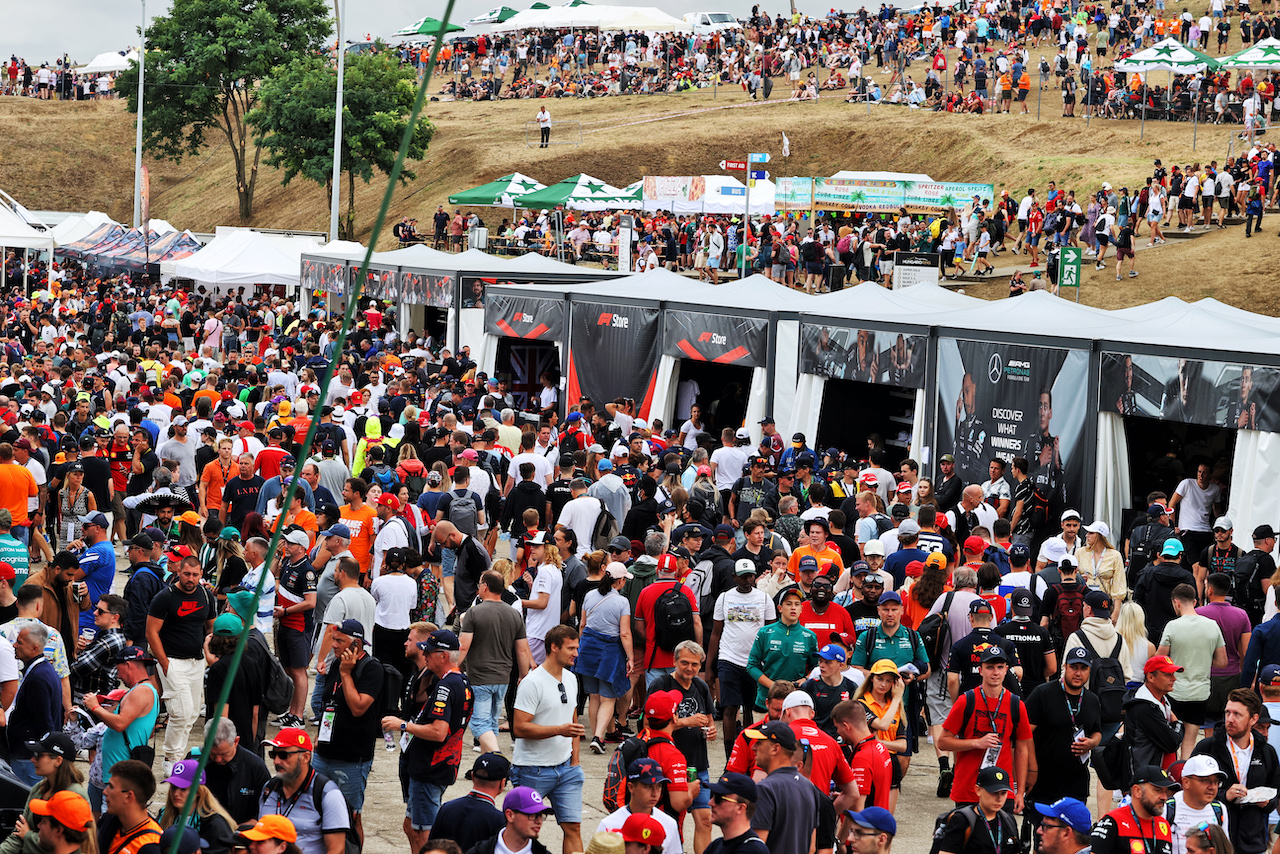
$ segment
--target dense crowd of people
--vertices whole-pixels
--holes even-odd
[[[37,296],[9,301],[0,346],[0,683],[8,767],[32,792],[9,850],[135,852],[180,835],[179,851],[333,854],[362,845],[368,779],[380,743],[396,754],[412,851],[537,852],[545,816],[554,815],[569,852],[890,851],[902,787],[936,782],[917,752],[937,756],[936,795],[952,804],[937,821],[933,850],[957,854],[1015,851],[1033,837],[1041,852],[1266,853],[1280,770],[1268,725],[1280,708],[1280,633],[1274,528],[1261,524],[1243,552],[1208,462],[1147,504],[1124,532],[1066,509],[1052,521],[1034,512],[1028,460],[991,460],[987,481],[965,484],[945,453],[932,470],[909,458],[890,469],[875,436],[824,450],[779,433],[773,418],[711,430],[696,399],[671,426],[642,416],[631,399],[560,401],[554,376],[534,401],[518,400],[506,377],[413,333],[399,338],[394,307],[367,300],[343,347],[335,319],[268,294],[161,291],[144,278],[97,278],[73,264],[33,270]],[[201,776],[190,735],[225,692],[226,715],[202,722],[214,745]],[[470,747],[475,756],[468,795],[446,801]],[[610,757],[604,782],[585,778],[582,751]],[[588,802],[608,812],[596,827],[581,827]],[[230,666],[238,638],[249,633],[244,658]],[[327,390],[318,379],[330,362],[338,366]]]

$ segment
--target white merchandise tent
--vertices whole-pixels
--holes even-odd
[[[103,224],[121,225],[106,214],[99,211],[94,210],[82,215],[73,216],[51,229],[49,233],[59,247],[79,241],[90,235]]]
[[[293,240],[274,240],[266,235],[251,231],[235,231],[217,237],[201,250],[186,258],[178,260],[173,266],[173,276],[195,280],[196,284],[215,288],[224,293],[238,286],[251,286],[259,284],[279,284],[296,287],[299,283],[300,259],[304,252],[313,251],[317,248],[317,241]]]
[[[136,50],[130,50],[127,55],[122,55],[118,52],[111,52],[99,54],[87,64],[75,70],[82,75],[108,73],[117,73],[126,70],[131,62],[137,61],[139,56]]]
[[[0,205],[0,247],[14,249],[35,249],[52,251],[55,241],[48,232],[40,232],[25,222],[8,208]]]

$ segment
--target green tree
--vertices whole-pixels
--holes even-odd
[[[300,176],[332,190],[332,146],[337,74],[335,64],[327,59],[313,58],[278,69],[261,87],[259,105],[248,117],[256,143],[267,150],[266,164],[283,170],[283,185]],[[347,175],[347,208],[339,223],[339,238],[353,240],[355,232],[355,189],[357,177],[369,184],[375,171],[388,175],[393,167],[414,101],[417,76],[411,67],[402,67],[393,53],[385,52],[380,44],[377,52],[347,56],[345,71],[341,170]],[[435,129],[424,116],[414,128],[407,159],[420,160],[424,156]],[[415,172],[405,168],[399,177],[402,182],[416,178]]]
[[[207,134],[222,135],[233,155],[241,222],[250,220],[261,149],[249,132],[245,118],[256,106],[262,81],[274,70],[305,59],[320,52],[333,27],[325,0],[174,0],[171,14],[157,18],[146,33],[145,99],[143,149],[162,159],[179,162],[186,157],[199,154],[208,144]],[[128,110],[137,112],[137,66],[132,64],[116,83],[117,90],[128,92]]]

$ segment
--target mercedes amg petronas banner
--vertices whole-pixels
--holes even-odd
[[[928,339],[923,336],[802,322],[800,372],[831,378],[912,388],[923,388]]]
[[[552,299],[530,296],[504,294],[490,291],[485,306],[486,330],[492,334],[502,337],[559,341],[563,338],[565,318],[565,301],[561,299]]]
[[[935,458],[953,453],[957,474],[964,482],[981,484],[989,480],[989,462],[994,456],[1009,461],[1017,457],[1027,458],[1034,485],[1049,496],[1054,514],[1067,507],[1080,508],[1086,481],[1084,443],[1088,402],[1088,352],[943,338],[939,341],[937,438]],[[1012,472],[1005,468],[1012,486]]]
[[[664,354],[676,358],[753,367],[763,367],[767,364],[768,324],[767,319],[668,309],[664,314],[664,329],[663,344]]]
[[[1169,421],[1274,432],[1280,432],[1280,368],[1137,354],[1103,353],[1101,374],[1101,405],[1103,409],[1125,415],[1151,417]]]
[[[570,308],[570,347],[567,376],[567,405],[572,406],[583,396],[589,397],[598,411],[603,411],[605,403],[623,395],[635,399],[643,416],[647,418],[653,395],[658,361],[659,308],[575,301]]]

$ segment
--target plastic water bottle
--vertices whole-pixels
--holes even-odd
[[[396,744],[392,732],[384,732],[385,750],[388,752],[392,752],[396,750]]]

